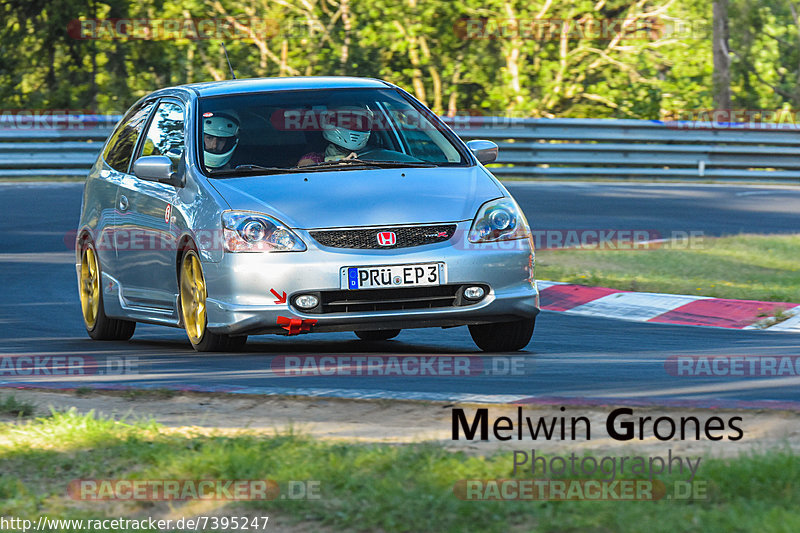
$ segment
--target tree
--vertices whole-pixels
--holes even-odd
[[[712,82],[715,108],[729,110],[731,106],[730,73],[728,7],[728,0],[713,0],[713,62],[714,66]]]
[[[670,118],[687,110],[737,106],[772,109],[800,105],[800,22],[797,2],[786,0],[644,0],[462,0],[135,0],[8,0],[0,5],[0,98],[5,108],[95,109],[102,113],[120,113],[146,93],[166,85],[226,79],[229,75],[219,39],[156,36],[146,39],[77,39],[67,30],[79,19],[213,19],[234,26],[238,34],[224,40],[238,77],[305,75],[352,75],[382,78],[402,86],[440,113],[512,114],[516,116],[561,117]]]

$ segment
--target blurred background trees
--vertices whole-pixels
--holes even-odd
[[[230,75],[218,40],[183,38],[79,39],[79,21],[94,19],[214,19],[235,26],[241,38],[224,40],[238,77],[302,75],[356,75],[382,78],[404,87],[441,114],[474,113],[543,117],[673,118],[686,111],[714,108],[713,6],[707,0],[460,0],[58,0],[6,0],[0,7],[0,108],[82,109],[118,114],[146,92],[168,85],[225,79]],[[727,0],[731,107],[749,109],[799,108],[800,100],[800,25],[798,4],[787,0]],[[260,26],[251,25],[252,18],[266,21]]]

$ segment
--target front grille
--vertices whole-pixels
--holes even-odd
[[[412,226],[363,229],[337,230],[322,230],[310,232],[311,237],[324,246],[338,248],[363,249],[387,249],[411,247],[448,241],[456,232],[456,224],[446,225]],[[378,234],[382,232],[393,232],[396,236],[396,244],[387,246],[383,246],[378,243]]]
[[[302,294],[317,294],[320,300],[320,304],[312,310],[305,310],[302,312],[315,314],[363,312],[397,310],[428,309],[470,305],[478,302],[466,300],[463,296],[463,291],[466,285],[438,285],[440,286],[379,289],[349,290],[333,290]],[[484,286],[487,294],[490,288]]]

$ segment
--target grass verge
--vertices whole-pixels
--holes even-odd
[[[659,248],[643,250],[596,250],[562,249],[537,251],[537,278],[542,279],[636,291],[699,295],[723,298],[791,302],[800,302],[800,235],[742,235],[733,237],[707,238],[695,242],[690,250],[667,243]]]
[[[218,515],[284,516],[336,530],[385,531],[591,531],[595,532],[800,531],[800,460],[790,453],[778,451],[729,459],[704,459],[696,479],[707,482],[708,498],[694,501],[620,502],[604,501],[522,502],[464,501],[454,497],[453,484],[460,479],[510,478],[511,453],[482,457],[450,452],[437,445],[363,445],[330,443],[291,433],[267,437],[244,433],[235,436],[207,435],[168,431],[151,422],[122,422],[79,414],[73,410],[30,421],[0,425],[0,516],[36,519],[40,516],[81,519],[102,517],[189,516],[196,514],[182,503],[125,502],[121,503],[75,501],[66,496],[67,484],[74,479],[273,479],[281,486],[290,479],[319,481],[320,500],[283,500],[230,504],[216,501]],[[672,476],[660,478],[668,483]]]
[[[25,402],[18,401],[13,395],[4,398],[0,403],[0,414],[9,415],[15,417],[28,417],[33,415],[35,411],[35,405]]]

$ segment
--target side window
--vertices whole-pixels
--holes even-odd
[[[140,156],[152,156],[161,155],[169,157],[173,162],[174,169],[183,154],[185,142],[184,131],[184,109],[179,103],[167,101],[159,104],[156,109],[146,135]]]
[[[424,161],[428,161],[437,163],[454,162],[459,161],[461,157],[455,149],[433,125],[417,110],[405,103],[386,102],[386,106],[398,129],[399,134],[403,141],[407,145],[409,154]]]
[[[448,160],[444,153],[436,144],[427,133],[415,127],[409,127],[403,131],[411,155],[425,161],[438,162],[447,162]]]
[[[119,172],[126,173],[128,169],[129,163],[138,139],[147,117],[152,107],[152,103],[147,103],[133,112],[112,134],[106,146],[103,156],[107,164]]]

